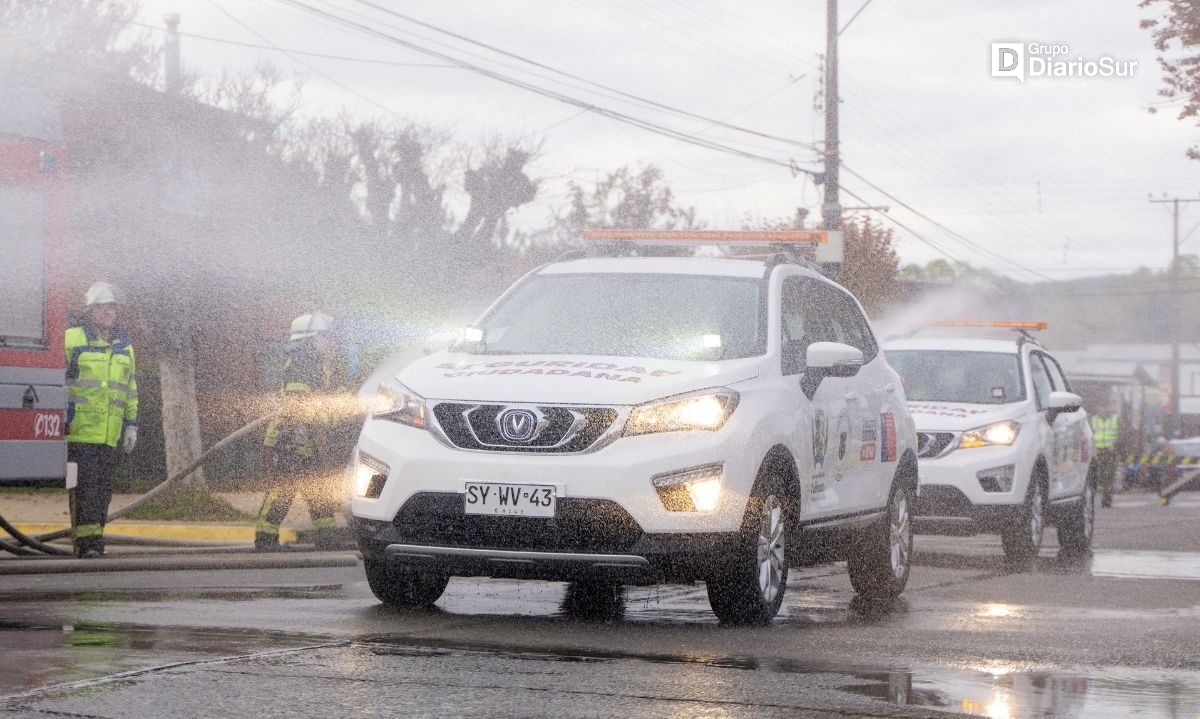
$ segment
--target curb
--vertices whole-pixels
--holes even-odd
[[[235,570],[340,567],[351,567],[360,565],[358,552],[341,552],[303,552],[251,553],[240,554],[230,553],[189,556],[176,554],[164,556],[109,556],[99,559],[19,559],[0,562],[0,575],[50,574],[139,571]]]
[[[237,523],[155,522],[118,520],[105,526],[105,534],[152,539],[238,543],[242,544],[253,543],[255,536],[254,524]],[[64,523],[12,523],[19,532],[32,536],[68,529],[71,525]],[[292,528],[285,527],[280,529],[280,541],[284,543],[297,543],[298,531]]]

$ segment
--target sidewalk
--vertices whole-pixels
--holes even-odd
[[[120,519],[106,526],[106,535],[158,540],[251,544],[254,539],[254,525],[252,521],[237,523],[222,522],[146,521]],[[37,535],[69,527],[69,512],[66,492],[0,492],[0,515],[25,534]],[[281,527],[280,540],[284,543],[297,543],[298,533],[312,528],[306,505],[302,498],[297,497]],[[226,492],[215,495],[235,508],[251,516],[258,514],[265,492]],[[116,494],[110,505],[110,510],[124,506],[141,496],[134,494]],[[338,515],[339,527],[345,524],[344,518]]]

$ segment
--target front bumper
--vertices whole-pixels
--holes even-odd
[[[575,454],[468,451],[449,447],[430,433],[383,420],[367,421],[356,450],[388,466],[387,479],[378,498],[353,497],[350,510],[356,518],[392,523],[402,508],[422,493],[446,494],[455,497],[460,511],[466,482],[555,485],[560,510],[581,499],[613,503],[643,532],[700,534],[738,531],[761,457],[753,438],[735,422],[716,432],[685,432],[618,439],[598,451]],[[723,464],[720,500],[712,512],[668,511],[651,482],[652,477],[710,464]]]
[[[961,535],[998,531],[1008,524],[1019,519],[1027,493],[1033,462],[1025,457],[1019,440],[1016,445],[1008,447],[983,447],[953,451],[943,456],[919,461],[919,493],[914,509],[916,531],[922,533]],[[986,491],[979,478],[979,472],[1014,464],[1012,486],[1009,491]]]
[[[740,533],[653,534],[644,532],[637,522],[617,504],[607,500],[560,498],[557,516],[548,518],[465,515],[460,493],[429,492],[413,494],[391,521],[354,518],[358,545],[364,555],[452,575],[564,581],[600,575],[630,584],[700,580],[725,566],[739,546]]]

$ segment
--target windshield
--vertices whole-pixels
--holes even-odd
[[[759,295],[761,279],[662,274],[600,274],[537,275],[519,286],[484,321],[487,354],[581,354],[687,360],[713,360],[742,358],[765,353],[765,334]]]
[[[913,350],[885,352],[888,362],[904,379],[908,401],[936,401],[984,404],[1002,404],[1022,401],[1025,397],[1018,358],[1016,354],[990,352]]]

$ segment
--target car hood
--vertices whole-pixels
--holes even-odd
[[[962,431],[972,429],[996,422],[1016,418],[1022,415],[1022,406],[1018,404],[996,405],[965,403],[919,401],[909,401],[907,405],[918,431]]]
[[[685,392],[727,385],[757,377],[759,358],[707,362],[699,362],[619,357],[561,355],[465,355],[461,353],[438,352],[411,364],[395,376],[400,383],[427,399],[517,403],[524,402],[573,404],[631,405]]]

